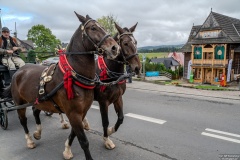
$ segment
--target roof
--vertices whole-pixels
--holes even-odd
[[[189,39],[187,43],[194,44],[200,44],[219,43],[240,43],[240,20],[238,19],[227,16],[214,12],[210,12],[209,16],[207,18],[203,24],[198,30],[196,35],[195,35],[192,33],[190,33]],[[204,37],[200,34],[200,32],[209,31],[218,31],[214,36],[206,35],[208,36]],[[197,25],[195,29],[199,27]],[[192,31],[194,29],[193,27]]]
[[[183,52],[192,52],[192,47],[190,41],[193,39],[194,35],[195,37],[201,27],[201,25],[197,25],[199,26],[193,26],[190,32],[187,43],[178,51]]]
[[[181,64],[179,65],[183,65],[184,63],[184,54],[181,52],[172,52],[168,54],[168,57],[171,57],[175,60]]]
[[[30,40],[22,40],[18,39],[19,42],[20,40],[21,46],[22,46],[27,49],[27,50],[35,48],[34,47],[33,42]]]
[[[150,59],[150,62],[157,63],[163,63],[166,68],[170,68],[172,66],[179,66],[180,64],[180,63],[176,61],[173,57],[170,57],[166,58],[154,58]]]
[[[183,52],[192,52],[192,47],[190,43],[187,43],[178,51]]]

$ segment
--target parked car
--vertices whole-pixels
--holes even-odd
[[[47,58],[47,59],[42,61],[42,65],[49,66],[49,65],[58,63],[59,59],[59,57],[49,57],[51,58]]]

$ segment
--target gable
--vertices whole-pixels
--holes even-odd
[[[240,26],[240,20],[235,18],[230,17],[220,14],[213,12],[211,12],[199,30],[196,36],[192,38],[191,43],[192,44],[201,44],[220,43],[240,43],[240,32],[239,34]]]
[[[202,29],[210,29],[220,27],[220,26],[214,17],[213,14],[210,14],[202,26]]]

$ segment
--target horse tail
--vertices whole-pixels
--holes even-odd
[[[12,98],[11,89],[11,83],[5,90],[4,88],[3,94],[3,98]]]

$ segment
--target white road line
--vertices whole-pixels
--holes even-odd
[[[227,132],[216,130],[208,128],[207,128],[204,130],[217,133],[222,134],[228,135],[231,136],[240,138],[240,135]]]
[[[229,141],[237,143],[240,143],[240,140],[235,139],[226,137],[213,134],[204,132],[202,132],[201,135],[207,136],[220,139]]]
[[[94,109],[98,109],[99,111],[99,106],[93,105],[91,105],[91,108]]]
[[[128,113],[124,115],[126,116],[138,119],[147,121],[160,124],[163,124],[167,121],[163,120],[157,119],[149,117],[144,116],[131,113]]]

